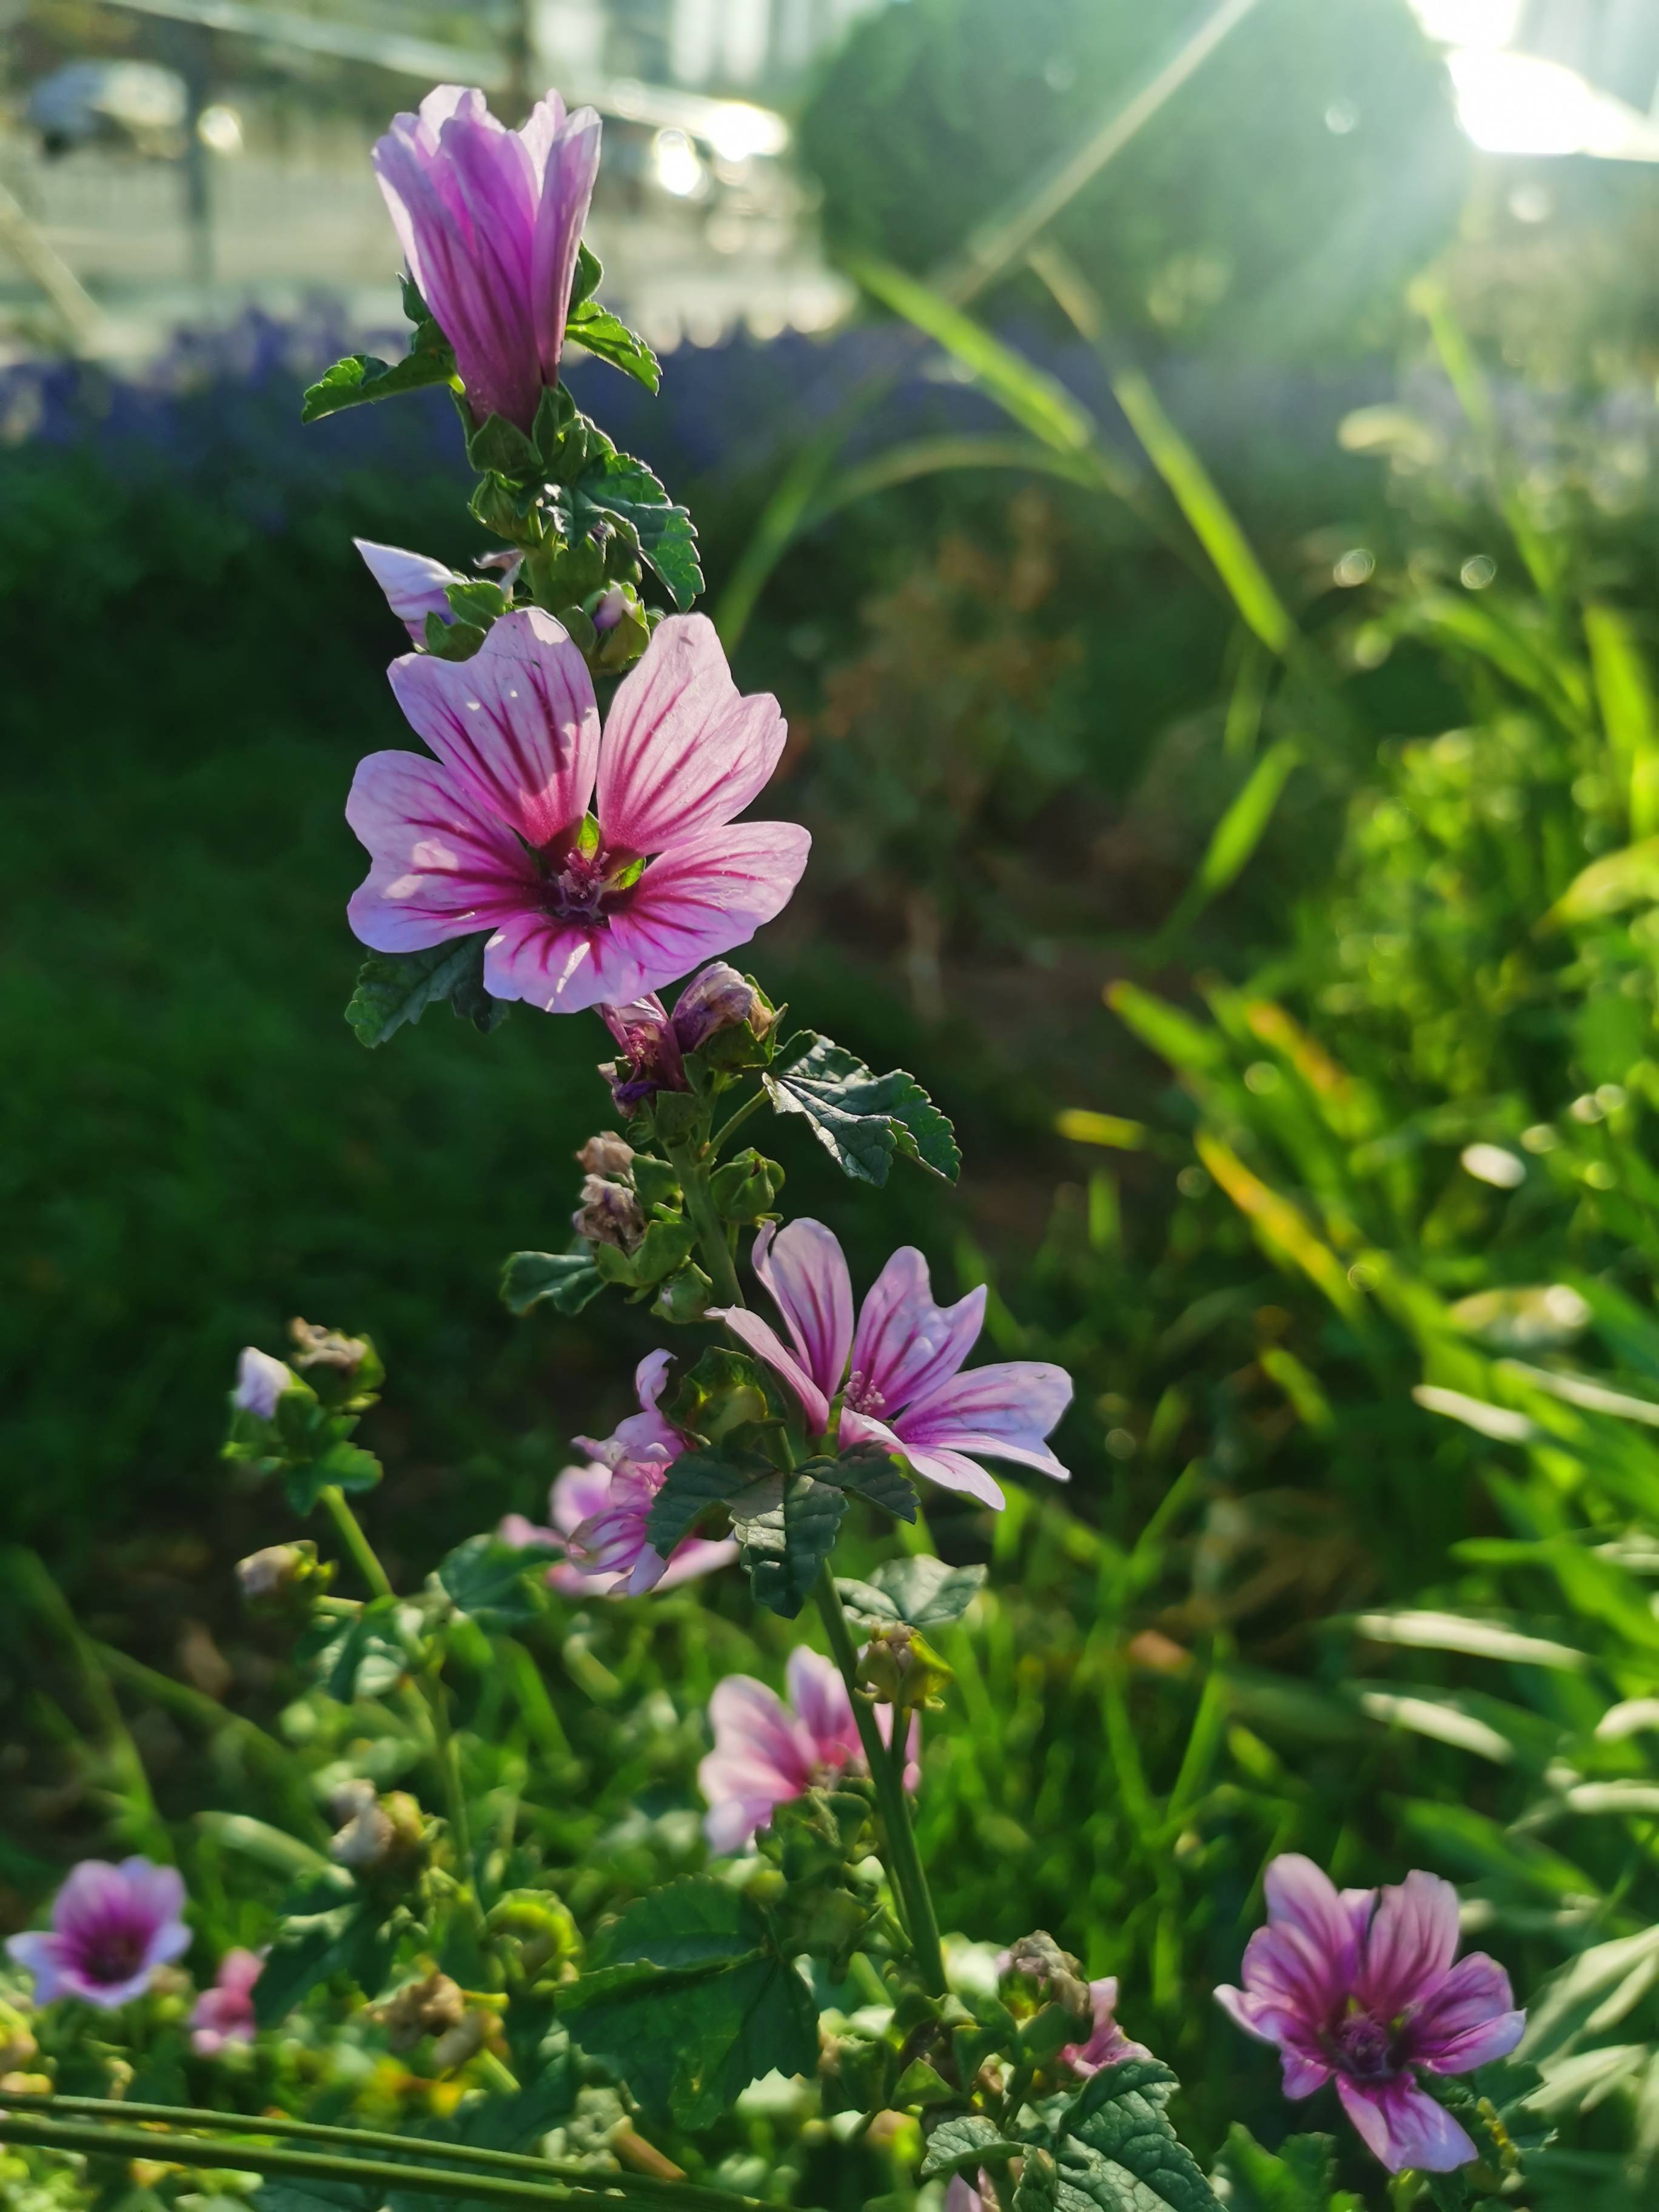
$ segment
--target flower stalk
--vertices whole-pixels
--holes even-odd
[[[717,1297],[725,1305],[741,1306],[744,1304],[728,1240],[713,1201],[708,1168],[702,1147],[667,1147],[670,1158],[680,1178],[686,1214],[697,1232],[699,1249]]]

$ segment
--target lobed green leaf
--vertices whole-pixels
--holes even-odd
[[[805,1115],[817,1139],[847,1176],[879,1186],[884,1182],[895,1157],[913,1160],[949,1182],[956,1181],[962,1163],[951,1124],[913,1077],[900,1069],[878,1077],[854,1054],[817,1033],[803,1031],[762,1079],[775,1111]]]
[[[483,990],[483,950],[490,933],[480,932],[422,951],[398,954],[371,953],[360,969],[356,989],[346,1010],[346,1018],[361,1043],[370,1049],[383,1043],[406,1022],[416,1022],[428,1006],[447,1000],[459,1018],[468,1020],[486,1035],[505,1020],[508,1007]]]

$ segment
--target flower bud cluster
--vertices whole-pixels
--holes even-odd
[[[395,1791],[380,1796],[367,1780],[356,1779],[344,1784],[331,1797],[328,1807],[337,1829],[329,1845],[330,1856],[337,1863],[362,1875],[398,1871],[417,1864],[424,1848],[426,1824],[418,1802],[407,1792]]]

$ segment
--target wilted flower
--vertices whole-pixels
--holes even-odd
[[[236,1571],[240,1594],[252,1604],[279,1597],[301,1584],[325,1589],[331,1577],[331,1565],[319,1563],[315,1543],[301,1540],[263,1547],[238,1562]]]
[[[346,814],[373,861],[348,910],[356,934],[378,951],[415,951],[488,929],[483,981],[490,995],[567,1013],[603,1003],[622,1007],[750,937],[786,904],[805,866],[811,838],[793,823],[732,822],[769,780],[786,733],[775,699],[738,693],[713,626],[702,617],[667,617],[617,694],[602,737],[588,667],[561,625],[538,609],[520,609],[496,620],[477,655],[462,664],[418,653],[395,660],[389,674],[401,708],[438,760],[396,750],[372,754],[358,766]]]
[[[915,1473],[1000,1509],[1004,1493],[977,1462],[981,1455],[1032,1467],[1061,1481],[1070,1478],[1044,1440],[1070,1401],[1073,1382],[1062,1369],[1046,1363],[1014,1360],[958,1372],[981,1328],[987,1293],[980,1286],[949,1309],[933,1304],[927,1262],[915,1248],[903,1247],[890,1258],[854,1321],[850,1276],[839,1242],[823,1224],[802,1218],[775,1232],[769,1224],[756,1237],[751,1264],[784,1317],[788,1345],[757,1315],[743,1308],[710,1310],[790,1384],[815,1431],[828,1430],[832,1400],[841,1393],[840,1444],[877,1442],[902,1451]]]
[[[572,1217],[574,1231],[589,1243],[605,1243],[624,1252],[632,1252],[643,1239],[647,1222],[636,1194],[629,1184],[610,1181],[599,1175],[589,1173],[583,1181],[581,1206]]]
[[[427,95],[417,114],[401,112],[374,149],[376,173],[414,283],[453,347],[470,408],[477,420],[496,412],[529,431],[544,387],[556,384],[580,241],[599,165],[601,124],[591,107],[568,116],[557,94],[550,90],[520,131],[511,131],[490,115],[482,91],[443,84]]]
[[[698,1784],[709,1808],[704,1825],[710,1848],[720,1853],[739,1850],[769,1822],[775,1808],[848,1770],[861,1774],[867,1771],[847,1686],[836,1666],[805,1646],[794,1648],[786,1667],[788,1706],[769,1687],[751,1677],[729,1676],[715,1688],[708,1707],[715,1746],[698,1765]],[[915,1790],[918,1782],[919,1723],[913,1717],[907,1742],[906,1788]],[[891,1708],[878,1708],[876,1717],[884,1741],[890,1741]]]
[[[1525,2014],[1514,2008],[1508,1976],[1491,1957],[1477,1953],[1454,1965],[1459,1938],[1458,1899],[1451,1884],[1428,1872],[1413,1871],[1401,1885],[1338,1893],[1327,1875],[1305,1856],[1285,1854],[1271,1863],[1265,1879],[1269,1923],[1252,1935],[1243,1956],[1243,1989],[1218,1987],[1216,1998],[1241,2027],[1280,2049],[1285,2092],[1304,2099],[1334,2075],[1342,2105],[1365,2143],[1390,2171],[1449,2172],[1478,2156],[1476,2146],[1456,2120],[1417,2083],[1413,2069],[1455,2075],[1509,2055],[1523,2033]]]
[[[574,1156],[587,1174],[618,1180],[627,1178],[635,1157],[633,1150],[619,1134],[609,1130],[599,1132],[586,1140]]]
[[[610,1085],[615,1104],[629,1112],[659,1090],[684,1091],[689,1088],[680,1047],[672,1019],[654,991],[624,1005],[601,1004],[597,1009],[623,1052],[628,1066],[625,1074],[618,1063],[605,1063],[599,1070]]]
[[[341,1332],[295,1317],[290,1323],[290,1334],[296,1346],[294,1365],[302,1372],[315,1368],[332,1370],[349,1378],[356,1373],[370,1350],[365,1340],[347,1336]]]
[[[234,1948],[222,1959],[214,1984],[199,1994],[190,2015],[192,2050],[199,2056],[214,2057],[232,2044],[252,2042],[256,2029],[252,1990],[263,1970],[263,1955],[243,1948]]]
[[[247,1346],[240,1353],[235,1386],[232,1395],[232,1404],[238,1409],[251,1412],[267,1420],[274,1417],[278,1399],[295,1385],[295,1378],[285,1364],[253,1346]]]
[[[593,1455],[590,1464],[566,1468],[551,1486],[549,1526],[539,1528],[519,1515],[504,1517],[498,1531],[504,1540],[520,1547],[557,1547],[567,1555],[547,1570],[546,1582],[572,1595],[633,1595],[656,1588],[666,1589],[731,1563],[738,1553],[734,1540],[685,1538],[665,1561],[646,1541],[645,1525],[651,1506],[684,1441],[657,1409],[672,1356],[660,1349],[644,1357],[635,1372],[635,1384],[641,1411],[623,1419],[611,1437],[599,1441],[579,1437],[577,1443]]]
[[[423,1822],[417,1802],[406,1792],[394,1791],[378,1796],[372,1782],[356,1778],[335,1790],[328,1808],[337,1826],[328,1850],[337,1863],[360,1872],[376,1871],[418,1854],[423,1839]]]
[[[463,1990],[449,1977],[435,1971],[421,1980],[403,1984],[377,2010],[386,2029],[388,2044],[395,2053],[410,2051],[428,2034],[443,2035],[459,2027],[467,2014]]]
[[[434,613],[447,625],[455,619],[447,595],[449,587],[468,580],[434,558],[402,549],[354,538],[353,543],[381,589],[393,615],[402,621],[416,644],[423,638],[426,616]]]
[[[182,1918],[185,1890],[178,1871],[133,1856],[115,1865],[100,1860],[83,1860],[72,1869],[52,1902],[51,1930],[25,1932],[7,1939],[8,1954],[33,1974],[35,2002],[42,2005],[68,1995],[104,2009],[116,2009],[146,1990],[156,1969],[177,1958],[188,1948],[190,1936]]]

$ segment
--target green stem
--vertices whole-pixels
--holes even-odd
[[[680,1176],[686,1213],[696,1229],[704,1264],[721,1304],[741,1307],[744,1302],[731,1249],[713,1202],[708,1167],[701,1152],[688,1147],[670,1149],[670,1158]]]
[[[710,1139],[708,1149],[710,1158],[717,1157],[723,1150],[735,1131],[755,1113],[769,1102],[763,1088],[758,1090],[743,1104],[735,1109]]]
[[[902,1755],[896,1759],[883,1742],[872,1709],[856,1687],[857,1652],[851,1630],[827,1559],[818,1576],[816,1596],[836,1662],[844,1679],[876,1795],[889,1872],[902,1905],[904,1920],[915,1960],[929,1994],[940,1997],[947,1993],[937,1919],[915,1841],[904,1788]],[[894,1731],[901,1739],[904,1732],[901,1716],[895,1712]]]
[[[451,1833],[467,1878],[464,1886],[477,1915],[478,1909],[471,1887],[472,1861],[469,1817],[455,1743],[450,1727],[438,1659],[411,1648],[410,1655],[416,1690],[416,1703],[428,1732]],[[339,1486],[329,1485],[319,1492],[319,1499],[328,1511],[342,1542],[374,1597],[393,1599],[397,1595],[381,1562]]]
[[[522,2180],[492,2172],[447,2170],[389,2160],[359,2159],[143,2129],[81,2125],[13,2108],[0,2113],[0,2139],[40,2148],[152,2160],[161,2158],[187,2166],[374,2185],[378,2190],[454,2197],[459,2192],[485,2202],[536,2206],[627,2204],[686,2208],[686,2212],[734,2212],[734,2207],[757,2208],[756,2200],[689,2185],[672,2185],[630,2175],[590,2172],[586,2179]],[[424,2146],[443,2156],[445,2146]],[[406,2148],[410,2138],[396,2138]]]
[[[388,1577],[339,1486],[329,1484],[319,1492],[319,1499],[333,1521],[337,1534],[362,1577],[376,1597],[391,1599],[395,1594]]]

